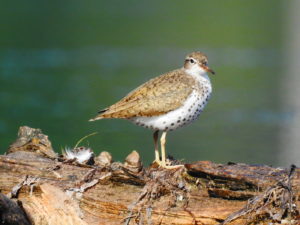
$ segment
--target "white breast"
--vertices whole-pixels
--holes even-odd
[[[194,90],[188,98],[184,104],[184,105],[173,111],[171,111],[163,115],[151,117],[135,117],[130,119],[134,124],[141,126],[154,130],[167,131],[171,131],[188,124],[192,122],[193,120],[197,119],[205,106],[209,98],[211,93],[211,89],[204,88],[204,92],[200,93],[198,91]]]

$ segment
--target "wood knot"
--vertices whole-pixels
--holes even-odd
[[[10,146],[7,152],[8,154],[18,152],[24,151],[27,152],[32,152],[45,157],[45,156],[49,158],[57,158],[57,154],[54,152],[50,141],[49,140],[47,135],[43,134],[41,130],[39,129],[32,128],[25,126],[23,126],[19,128],[17,140],[12,144]]]
[[[125,160],[124,167],[128,169],[133,172],[139,172],[141,171],[143,166],[142,165],[141,159],[140,156],[137,151],[133,150],[135,151],[133,151],[127,156]]]
[[[111,165],[112,161],[113,163],[112,157],[110,153],[106,151],[104,151],[100,153],[95,159],[95,164],[99,166],[103,167]]]

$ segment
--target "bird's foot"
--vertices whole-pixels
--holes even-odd
[[[153,165],[155,165],[155,167],[162,167],[162,163],[163,164],[161,160],[157,160],[157,159],[153,161],[152,164]]]
[[[153,160],[155,161],[151,164],[155,164],[160,168],[171,169],[175,169],[184,167],[184,165],[180,164],[182,165],[166,165],[166,163],[160,160]]]
[[[169,169],[175,169],[184,167],[184,165],[180,164],[182,165],[166,165],[162,168]]]

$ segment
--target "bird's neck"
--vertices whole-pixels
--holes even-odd
[[[193,69],[195,68],[187,69],[183,68],[183,69],[185,72],[187,74],[191,76],[199,82],[205,85],[210,86],[211,86],[211,85],[210,79],[206,71],[201,68],[199,68]]]

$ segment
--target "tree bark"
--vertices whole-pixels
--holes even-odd
[[[0,194],[0,214],[1,222],[5,221],[5,224],[27,224],[25,223],[14,223],[3,219],[12,214],[9,210],[16,201],[22,203],[16,214],[24,214],[22,218],[29,219],[28,223],[41,225],[96,224],[119,224],[204,224],[300,224],[299,210],[300,200],[300,169],[293,166],[287,169],[281,168],[274,168],[262,165],[249,165],[237,163],[217,164],[207,161],[200,161],[174,169],[162,169],[153,164],[148,168],[143,168],[137,152],[133,152],[126,158],[125,163],[112,162],[109,153],[103,153],[80,164],[76,158],[70,159],[68,155],[58,156],[54,153],[47,136],[42,134],[40,130],[26,127],[20,127],[18,140],[11,145],[6,155],[0,155],[0,190],[6,197]],[[87,148],[81,147],[73,151],[83,151]]]

